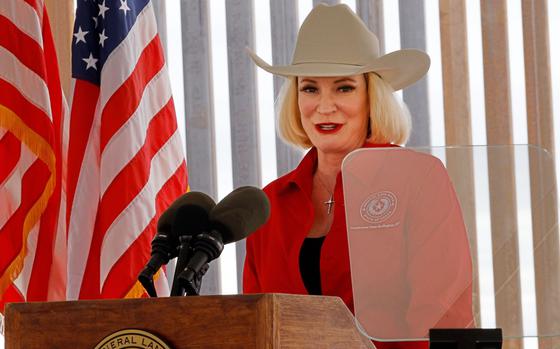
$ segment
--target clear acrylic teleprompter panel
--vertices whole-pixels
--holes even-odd
[[[560,300],[557,214],[554,162],[548,153],[539,148],[530,146],[493,146],[488,147],[390,148],[360,149],[348,155],[343,164],[343,179],[356,319],[368,337],[380,340],[426,339],[430,328],[501,327],[505,338],[560,335]]]

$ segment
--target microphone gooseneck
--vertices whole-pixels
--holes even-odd
[[[189,295],[198,295],[200,287],[197,277],[200,273],[203,267],[208,265],[207,263],[219,257],[224,247],[221,235],[218,231],[213,230],[208,233],[201,233],[194,238],[191,247],[194,252],[192,256],[183,270],[178,277],[178,281],[184,288],[188,296]]]

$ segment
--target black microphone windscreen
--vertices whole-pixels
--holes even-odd
[[[245,186],[236,189],[219,202],[210,212],[210,223],[220,230],[225,244],[240,240],[246,237],[267,221],[270,214],[270,204],[266,195],[262,190],[255,187]]]
[[[173,234],[173,228],[175,221],[176,213],[179,207],[180,207],[186,202],[193,201],[190,197],[189,192],[181,196],[172,203],[160,216],[157,223],[157,235],[166,235],[168,242],[171,246],[178,246],[179,243],[178,236]]]
[[[209,212],[216,206],[214,200],[204,193],[198,192],[190,192],[185,194],[171,206],[177,205],[174,215],[172,233],[175,236],[192,235],[200,233],[202,231],[207,230],[209,226],[208,219]]]
[[[170,233],[173,225],[175,221],[176,214],[178,209],[186,205],[194,205],[203,207],[208,208],[207,212],[215,205],[214,201],[204,193],[196,192],[189,192],[182,195],[178,198],[163,212],[158,220],[157,227],[158,232]]]
[[[181,196],[161,214],[158,220],[157,225],[157,231],[161,233],[169,234],[171,232],[175,217],[175,214],[178,206],[174,205],[183,198]]]

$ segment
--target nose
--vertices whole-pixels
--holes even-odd
[[[333,113],[336,112],[337,108],[336,104],[330,93],[325,93],[321,94],[319,102],[317,106],[317,112],[321,114],[328,115]]]

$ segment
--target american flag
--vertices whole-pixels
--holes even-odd
[[[67,298],[75,299],[135,297],[142,295],[143,289],[136,281],[137,275],[149,258],[151,240],[155,233],[157,217],[178,196],[186,191],[187,176],[186,165],[177,124],[166,64],[157,30],[153,6],[149,0],[78,0],[72,45],[73,94],[70,121],[68,163],[68,281]],[[160,292],[166,285],[164,277],[159,277]]]
[[[63,191],[62,128],[67,109],[61,88],[57,61],[49,21],[43,0],[1,0],[0,5],[0,312],[3,312],[5,302],[59,300],[65,299],[66,271],[66,240],[64,219],[65,195]]]

